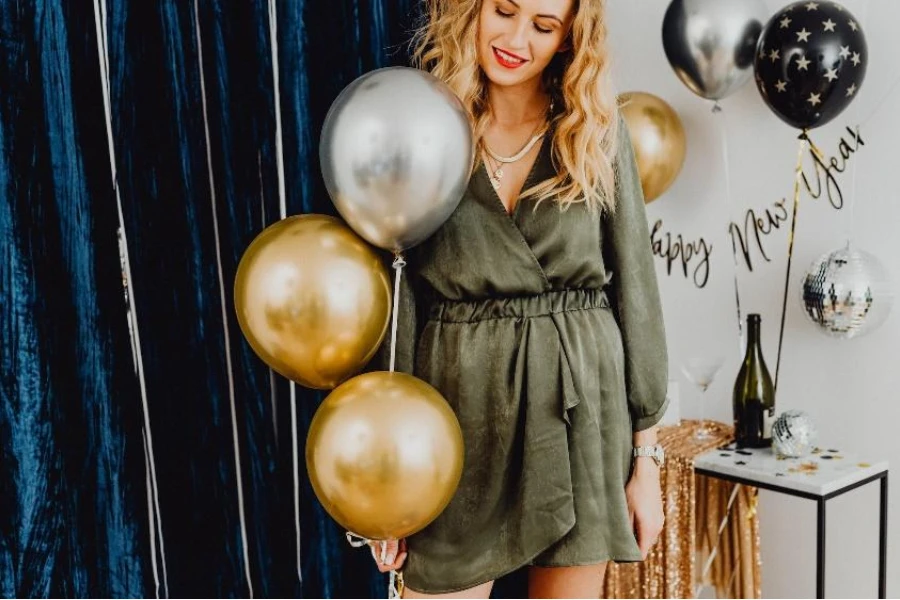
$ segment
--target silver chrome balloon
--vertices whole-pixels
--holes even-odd
[[[875,329],[885,321],[891,310],[894,295],[891,283],[881,262],[874,256],[862,250],[852,248],[849,246],[824,255],[814,262],[803,278],[801,290],[804,310],[808,317],[826,333],[832,336],[847,339],[860,336]]]
[[[444,83],[424,71],[405,67],[391,67],[373,71],[357,79],[345,88],[331,106],[322,130],[320,148],[321,167],[327,189],[339,213],[359,235],[375,246],[396,252],[415,246],[435,232],[456,209],[468,184],[473,158],[473,145],[471,127],[462,104]]]
[[[706,99],[719,100],[729,95],[747,82],[753,74],[753,65],[758,40],[769,14],[763,0],[672,0],[665,14],[662,33],[665,53],[676,74],[691,91]]]

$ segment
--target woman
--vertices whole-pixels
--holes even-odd
[[[429,20],[418,36],[416,63],[447,83],[464,103],[472,121],[478,153],[469,187],[457,210],[436,234],[408,254],[410,276],[401,296],[397,369],[414,373],[440,390],[460,419],[467,457],[460,487],[443,514],[423,531],[374,555],[381,571],[403,568],[406,597],[488,597],[494,578],[528,564],[531,597],[599,597],[607,561],[642,561],[663,527],[658,457],[633,457],[633,447],[657,450],[655,426],[666,409],[667,358],[663,325],[642,195],[631,148],[609,85],[602,0],[428,0]]]

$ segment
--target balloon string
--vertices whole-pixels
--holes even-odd
[[[849,204],[849,224],[847,234],[847,243],[849,247],[854,233],[855,217],[855,209],[857,189],[857,171],[858,161],[854,160],[852,168],[851,181],[851,192]],[[863,31],[867,31],[868,16],[870,3],[869,0],[865,0],[862,15],[860,21]],[[857,128],[857,135],[861,127],[860,123],[861,105],[857,98],[855,109]]]
[[[846,237],[848,246],[849,246],[853,237],[855,218],[855,209],[857,189],[857,167],[859,160],[853,161],[851,177],[851,193],[849,203],[849,223]],[[860,130],[859,126],[857,126],[857,135],[859,134]]]
[[[389,592],[388,594],[389,600],[394,600],[402,597],[403,581],[403,577],[402,572],[398,572],[392,569],[389,574]]]
[[[387,541],[371,540],[360,535],[347,531],[346,538],[350,546],[354,548],[360,548],[365,547],[376,541],[380,544],[381,554],[380,559],[383,564],[385,562],[387,549]],[[403,589],[403,578],[402,573],[392,569],[389,573],[389,579],[388,596],[389,600],[401,598]]]
[[[862,120],[861,125],[867,125],[870,120],[887,104],[888,100],[892,97],[898,86],[900,86],[900,76],[898,76],[888,90],[878,102],[875,109],[874,109]]]
[[[717,101],[712,112],[720,114],[720,131],[722,155],[724,168],[726,207],[726,213],[730,222],[733,211],[733,202],[730,172],[729,145],[728,144],[726,115]],[[733,274],[733,281],[738,331],[739,357],[744,353],[745,343],[738,274],[739,267],[737,243],[729,227],[726,231],[731,238],[734,269]]]
[[[801,185],[801,179],[803,175],[802,166],[803,155],[809,142],[808,130],[804,130],[799,137],[800,141],[795,172],[792,219],[788,239],[788,255],[783,298],[776,365],[775,387],[776,399],[778,388],[785,322],[786,318],[786,309],[795,235]],[[817,148],[813,147],[815,152]]]
[[[395,269],[394,290],[392,308],[392,322],[390,352],[390,358],[389,369],[391,373],[395,371],[396,348],[397,340],[398,321],[400,285],[402,270],[407,264],[405,260],[399,252],[395,256],[392,267]]]
[[[392,266],[395,271],[393,300],[392,305],[392,316],[389,372],[395,372],[400,290],[402,271],[407,264],[401,253],[396,253]],[[389,573],[388,598],[392,600],[401,597],[403,585],[402,575],[398,575],[397,571],[391,569]],[[367,545],[373,541],[352,532],[347,532],[346,536],[350,547],[359,548]],[[386,542],[381,541],[381,562],[384,564],[387,546]]]

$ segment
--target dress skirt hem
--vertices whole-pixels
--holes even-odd
[[[544,568],[587,566],[610,561],[617,563],[626,563],[643,562],[641,555],[616,558],[607,553],[601,558],[594,560],[571,562],[564,564],[554,564],[548,563],[534,564],[534,560],[547,549],[543,550],[523,563],[504,568],[488,576],[480,577],[473,582],[455,585],[451,587],[441,587],[426,589],[410,585],[404,581],[404,588],[418,593],[431,595],[438,594],[449,594],[467,590],[489,582],[493,582],[502,577],[528,566],[534,566]]]

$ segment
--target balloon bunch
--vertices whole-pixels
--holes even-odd
[[[803,154],[808,147],[821,162],[825,158],[809,137],[809,131],[833,120],[853,101],[864,81],[868,59],[866,40],[860,24],[845,7],[830,0],[792,2],[767,20],[763,0],[673,0],[665,13],[662,33],[665,52],[676,75],[695,94],[715,102],[714,112],[721,111],[718,101],[737,90],[754,74],[758,90],[767,106],[785,123],[800,130],[800,144],[795,178],[793,208],[789,237],[787,266],[779,336],[776,375],[776,389],[781,358],[787,298],[799,201]],[[735,271],[735,290],[739,328],[741,323],[740,300]],[[723,151],[725,156],[727,185],[727,140],[723,132]],[[737,248],[733,247],[737,265]]]
[[[400,539],[424,528],[444,509],[456,490],[463,468],[463,441],[458,421],[444,398],[433,387],[411,375],[393,372],[396,326],[391,329],[391,370],[359,374],[385,340],[392,314],[396,325],[400,278],[405,263],[401,253],[428,238],[454,212],[465,191],[473,159],[472,133],[462,104],[442,82],[420,70],[396,67],[372,71],[346,86],[330,108],[321,134],[320,159],[327,190],[346,224],[331,216],[312,214],[289,217],[268,227],[252,242],[241,259],[235,283],[235,305],[241,330],[256,354],[275,371],[304,386],[331,391],[312,419],[306,443],[306,462],[313,489],[326,510],[338,523],[360,536],[376,540]],[[371,244],[394,253],[395,282],[392,294],[389,273]]]

